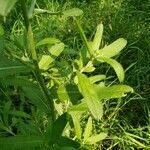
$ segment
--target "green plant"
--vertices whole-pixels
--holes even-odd
[[[35,2],[34,0],[32,1],[30,9],[27,12],[25,1],[21,0],[21,5],[23,9],[23,14],[25,22],[27,47],[27,55],[25,55],[25,51],[17,51],[18,55],[8,47],[6,53],[7,57],[3,55],[0,73],[1,81],[3,87],[8,87],[13,86],[17,93],[17,97],[21,99],[22,104],[21,111],[15,110],[10,114],[12,105],[11,101],[11,97],[7,97],[8,101],[2,108],[3,116],[1,127],[4,130],[15,137],[0,138],[0,145],[5,148],[11,146],[12,149],[24,149],[22,148],[35,149],[39,148],[46,149],[89,149],[91,145],[95,145],[97,142],[101,142],[109,137],[109,128],[105,127],[110,120],[116,111],[116,109],[108,118],[104,116],[105,112],[105,103],[111,99],[119,99],[126,96],[126,93],[133,92],[132,88],[123,84],[124,78],[124,71],[120,63],[111,57],[115,56],[126,46],[127,42],[125,39],[121,38],[109,45],[102,46],[101,42],[103,31],[103,24],[98,25],[93,41],[88,41],[80,24],[76,17],[82,14],[81,9],[73,9],[62,12],[54,13],[55,14],[63,15],[65,17],[73,17],[74,22],[84,43],[85,47],[82,48],[74,59],[70,62],[61,59],[60,56],[66,46],[59,40],[55,38],[46,38],[36,43],[34,40],[31,24]],[[96,73],[96,67],[103,63],[107,63],[114,69],[120,84],[114,85],[109,85],[105,74]],[[100,125],[101,129],[100,133],[92,133],[92,120],[97,120],[101,121]],[[82,129],[80,120],[84,114],[87,114],[88,122],[83,133]],[[24,106],[27,100],[30,109],[30,113],[24,112]],[[15,3],[3,1],[6,5],[5,9],[11,8]],[[39,9],[37,13],[47,13],[52,14],[48,10],[43,10]],[[41,49],[46,49],[45,52],[38,53],[36,52]],[[8,124],[10,115],[13,116],[12,122]],[[14,126],[18,128],[16,133],[12,132]],[[5,17],[9,11],[3,12],[0,13]],[[0,33],[3,37],[3,28]],[[140,144],[140,146],[145,148],[145,145]],[[34,104],[33,107],[30,103]],[[10,56],[12,60],[9,59]],[[66,69],[64,70],[64,65]]]

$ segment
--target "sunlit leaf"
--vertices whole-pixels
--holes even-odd
[[[50,54],[55,57],[58,57],[64,49],[65,46],[64,43],[58,43],[60,44],[56,44],[49,49]]]
[[[90,117],[89,116],[88,121],[86,125],[85,130],[83,135],[84,137],[84,141],[86,141],[90,136],[92,132],[92,118]]]
[[[103,106],[101,101],[100,101],[98,96],[95,90],[94,86],[91,82],[89,78],[88,78],[83,74],[79,73],[77,74],[78,78],[78,83],[79,89],[82,94],[84,97],[85,102],[86,102],[88,107],[92,114],[96,119],[101,119],[103,114]]]
[[[125,75],[124,70],[121,64],[119,63],[115,60],[110,58],[104,57],[100,57],[96,60],[99,60],[103,62],[105,62],[112,66],[115,71],[120,82],[123,82],[124,80]]]
[[[118,98],[125,97],[127,93],[132,92],[133,92],[133,88],[129,87],[131,86],[123,85],[115,85],[108,87],[101,87],[97,85],[95,85],[95,88],[98,94],[100,99],[107,99]]]
[[[97,30],[95,34],[93,42],[92,41],[92,46],[93,52],[96,50],[98,50],[100,46],[103,33],[103,24],[99,24],[97,27]]]
[[[0,0],[0,15],[4,16],[8,16],[7,15],[13,7],[14,5],[17,1],[18,0]]]
[[[39,62],[39,68],[43,70],[47,70],[49,67],[49,65],[53,62],[53,58],[52,60],[51,56],[47,55],[42,55],[42,57],[40,61]]]
[[[92,136],[87,139],[86,142],[89,144],[94,144],[105,139],[107,137],[107,133],[103,132],[102,133],[95,135]]]
[[[80,126],[80,121],[81,113],[79,112],[72,112],[70,113],[73,121],[75,132],[78,139],[81,139],[82,131],[81,124]]]
[[[68,112],[79,112],[82,111],[80,112],[84,111],[82,112],[89,110],[86,103],[84,102],[79,103],[81,104],[71,106],[68,110]]]
[[[61,102],[68,101],[69,101],[73,103],[74,104],[76,104],[81,97],[81,95],[79,91],[78,92],[78,87],[76,85],[72,84],[65,84],[67,85],[62,85],[58,87],[57,93],[59,100],[63,101]]]
[[[73,8],[68,10],[67,10],[63,12],[63,15],[66,17],[74,17],[79,16],[83,14],[83,11],[81,9],[77,8]]]
[[[37,47],[44,45],[50,45],[58,43],[60,43],[60,40],[59,40],[55,38],[46,38],[42,40],[37,43],[36,46]]]
[[[89,77],[90,81],[93,83],[98,82],[102,80],[105,80],[106,79],[106,75],[97,75]]]
[[[88,67],[84,68],[85,69],[81,72],[92,72],[97,68],[90,66],[92,67]]]
[[[50,64],[60,55],[64,48],[64,44],[62,43],[58,43],[60,44],[56,44],[49,49],[49,51],[51,55],[43,55],[40,61],[39,62],[39,68],[45,70],[47,70],[48,69]]]
[[[125,39],[121,38],[118,39],[111,44],[107,46],[106,46],[98,51],[97,52],[98,54],[97,55],[101,57],[102,55],[102,57],[106,57],[110,58],[116,55],[126,46],[127,42]]]

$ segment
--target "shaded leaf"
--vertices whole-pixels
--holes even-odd
[[[59,150],[76,150],[76,149],[72,147],[68,147],[66,146],[64,147],[63,147]]]
[[[30,81],[28,81],[30,80],[22,77],[18,77],[12,76],[14,77],[8,77],[1,80],[1,81],[4,85],[8,85],[12,86],[13,84],[13,86],[22,87],[38,88],[38,86],[32,82]]]
[[[34,150],[36,148],[40,148],[40,146],[44,145],[44,141],[42,136],[13,136],[15,137],[0,138],[0,145],[1,149],[5,150],[6,149],[14,150],[19,149],[25,149]]]
[[[68,84],[61,86],[60,85],[57,91],[58,98],[62,101],[67,101],[65,100],[70,101],[74,104],[76,104],[82,96],[81,95],[79,92],[78,87],[76,85],[72,84]]]
[[[19,117],[30,118],[32,117],[28,114],[22,111],[20,111],[14,110],[8,113],[14,116]]]
[[[77,142],[69,138],[65,137],[62,136],[58,142],[58,145],[61,146],[67,146],[71,147],[69,146],[76,148],[76,149],[80,147],[80,144]]]
[[[36,106],[39,108],[37,109],[39,109],[46,113],[50,113],[50,109],[48,104],[44,97],[42,91],[41,93],[40,89],[36,88],[26,87],[21,88],[23,89],[23,92],[24,96],[28,98],[31,102],[32,103]]]
[[[16,61],[10,60],[6,57],[2,56],[0,60],[0,77],[7,77],[7,76],[21,73],[30,72],[31,70],[32,69],[28,67],[24,65],[23,65],[20,63]]]
[[[59,117],[58,118],[53,124],[51,136],[50,139],[51,137],[50,141],[52,144],[56,143],[60,138],[62,135],[64,129],[68,121],[68,117],[69,117],[68,113],[65,113],[63,114]]]

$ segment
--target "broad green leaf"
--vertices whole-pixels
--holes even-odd
[[[46,38],[42,40],[37,43],[36,46],[37,47],[44,45],[52,45],[57,43],[61,43],[59,42],[61,41],[55,38]]]
[[[68,110],[69,114],[71,112],[79,112],[82,111],[80,112],[84,111],[82,112],[87,111],[89,110],[86,103],[84,102],[79,103],[78,105],[74,105],[69,108]]]
[[[96,144],[98,142],[103,140],[107,137],[107,133],[103,132],[101,133],[90,137],[85,141],[89,144]]]
[[[125,97],[127,93],[132,92],[133,92],[133,88],[129,87],[131,86],[123,85],[115,85],[108,87],[101,87],[97,85],[95,85],[95,87],[100,99],[107,99],[118,98]]]
[[[86,125],[85,130],[83,135],[84,137],[84,141],[86,141],[90,136],[92,132],[92,118],[90,117],[89,116],[88,121]]]
[[[26,72],[30,72],[31,70],[25,66],[21,65],[18,65],[14,66],[3,66],[5,67],[1,66],[0,67],[0,77],[5,77],[11,75],[22,73]]]
[[[100,46],[103,33],[103,24],[99,24],[97,27],[97,30],[95,34],[94,39],[92,43],[92,47],[94,53],[95,50],[99,50],[99,48]]]
[[[127,42],[125,39],[121,38],[118,39],[111,44],[107,46],[106,46],[98,51],[97,50],[98,54],[97,55],[101,57],[102,55],[102,57],[106,57],[110,58],[116,55],[126,46]]]
[[[89,77],[90,81],[93,83],[100,82],[98,81],[105,80],[106,79],[106,75],[97,75]]]
[[[86,65],[86,66],[81,69],[81,72],[93,72],[95,70],[95,66],[94,68],[92,61],[89,61]]]
[[[104,57],[99,57],[97,60],[108,63],[108,64],[112,66],[115,71],[120,82],[123,82],[124,80],[125,75],[124,70],[120,63],[119,63],[115,60],[110,58]]]
[[[45,70],[47,70],[48,69],[50,64],[60,55],[63,50],[65,45],[62,43],[58,43],[60,44],[56,44],[49,49],[49,51],[51,55],[43,55],[40,61],[39,62],[39,68]]]
[[[66,17],[74,17],[79,16],[83,14],[83,11],[81,9],[77,8],[73,8],[68,10],[67,10],[63,12],[63,15]]]
[[[64,86],[60,86],[57,91],[58,97],[62,102],[65,101],[69,101],[70,99],[70,98],[66,89]]]
[[[79,112],[72,112],[70,113],[73,121],[75,132],[78,139],[81,139],[82,131],[81,124],[80,126],[80,121],[81,113]]]
[[[32,69],[28,67],[24,65],[23,65],[19,62],[13,60],[9,60],[7,57],[1,56],[0,63],[0,77],[6,77],[10,75],[13,75],[21,73],[30,72],[31,70]]]
[[[78,103],[78,102],[82,96],[79,91],[77,85],[73,84],[65,84],[67,85],[62,85],[58,87],[57,91],[57,95],[60,101],[64,102],[65,101],[70,101],[73,105],[74,103],[74,105]]]
[[[97,68],[90,66],[92,67],[88,67],[84,68],[82,72],[92,72]]]
[[[39,62],[39,68],[43,70],[47,70],[49,67],[49,65],[53,62],[53,58],[50,57],[52,56],[46,55],[42,55],[42,57],[40,61]]]
[[[93,116],[97,119],[101,119],[103,115],[103,107],[102,103],[99,98],[96,91],[95,92],[95,88],[94,86],[91,82],[89,78],[88,78],[83,74],[79,73],[77,74],[78,78],[78,83],[79,89],[84,98],[85,101],[87,105]]]
[[[64,49],[65,46],[64,43],[59,43],[57,44],[56,44],[49,49],[50,54],[55,57],[58,57]]]
[[[68,121],[68,117],[69,117],[68,113],[65,113],[63,114],[59,117],[58,118],[53,124],[52,131],[50,139],[51,144],[53,144],[59,140],[62,135],[64,129]]]
[[[80,144],[77,142],[69,138],[65,137],[62,136],[59,140],[58,143],[59,146],[62,147],[66,146],[73,147],[77,149],[80,147]]]
[[[17,1],[18,0],[0,0],[0,15],[4,16],[8,16],[7,15],[13,7],[14,5]]]
[[[41,136],[13,136],[15,137],[0,138],[0,148],[3,150],[18,150],[16,149],[20,150],[18,149],[24,150],[28,149],[29,150],[34,150],[35,148],[39,148],[40,150],[40,146],[44,146],[44,144],[45,142],[43,137]]]
[[[13,86],[22,87],[38,88],[38,86],[32,82],[30,81],[29,80],[29,79],[21,77],[17,77],[13,76],[14,77],[8,77],[1,80],[1,81],[4,85],[8,85],[12,86],[13,84]]]
[[[49,104],[48,103],[45,99],[45,96],[44,98],[42,91],[41,93],[40,89],[36,88],[26,87],[21,88],[23,89],[23,92],[24,96],[28,98],[36,107],[37,105],[37,108],[46,113],[51,113],[50,110]]]

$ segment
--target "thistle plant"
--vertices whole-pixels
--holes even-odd
[[[47,10],[35,8],[36,1],[32,0],[30,7],[28,8],[25,0],[19,1],[22,11],[22,15],[24,19],[27,51],[19,52],[19,56],[16,54],[6,46],[6,51],[4,50],[2,59],[8,63],[0,65],[0,73],[1,83],[7,87],[11,86],[15,87],[18,92],[19,98],[22,99],[22,109],[27,101],[29,106],[31,109],[29,114],[23,110],[18,111],[14,110],[11,116],[20,116],[15,120],[18,127],[17,131],[13,132],[12,125],[9,125],[9,118],[6,114],[10,114],[12,103],[10,98],[3,108],[3,120],[1,126],[2,128],[13,136],[9,137],[4,136],[4,137],[0,139],[0,147],[15,149],[55,149],[66,149],[70,150],[77,149],[89,149],[98,142],[101,142],[109,137],[109,132],[105,125],[107,124],[108,118],[104,117],[105,108],[104,106],[105,102],[111,99],[119,99],[126,96],[128,92],[133,92],[133,89],[129,86],[124,84],[125,73],[122,65],[113,58],[114,56],[118,55],[128,42],[124,39],[120,38],[108,45],[102,46],[103,24],[101,23],[97,26],[93,41],[89,41],[84,32],[79,22],[79,16],[83,14],[82,10],[75,8],[61,12],[51,12]],[[65,60],[65,67],[67,71],[64,76],[62,72],[64,66],[61,65],[61,56],[65,48],[65,44],[61,41],[53,37],[46,37],[37,42],[35,42],[32,26],[32,20],[35,13],[38,15],[44,15],[45,13],[51,15],[61,15],[67,18],[72,18],[73,22],[83,41],[84,51],[80,49],[77,56],[73,58],[70,64]],[[104,74],[95,71],[98,65],[104,63],[108,63],[114,70],[119,83],[117,84],[108,85],[107,82],[108,77]],[[1,0],[0,13],[5,19],[17,0]],[[93,120],[97,120],[101,122],[102,131],[99,133],[93,133]],[[88,120],[83,131],[81,119],[86,113]],[[38,52],[43,46],[46,50],[41,53]],[[2,31],[0,35],[5,35]]]

